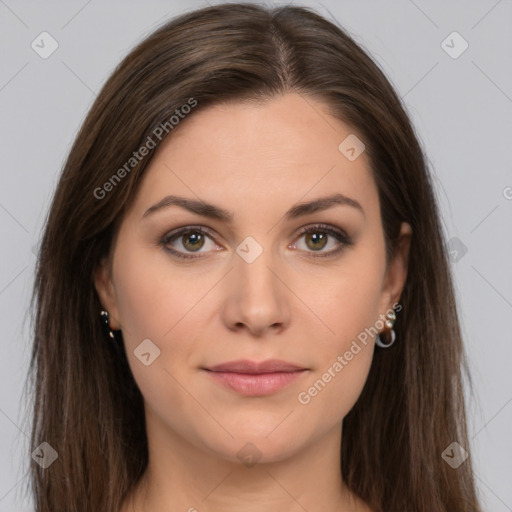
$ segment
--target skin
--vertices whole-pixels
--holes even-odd
[[[216,105],[190,115],[160,147],[147,168],[136,197],[121,224],[110,261],[99,266],[95,278],[96,289],[115,329],[121,328],[132,373],[144,397],[150,461],[146,475],[122,508],[123,512],[176,510],[271,512],[317,510],[370,511],[367,505],[350,492],[342,481],[340,467],[341,422],[358,399],[368,375],[374,349],[373,337],[336,375],[308,404],[298,403],[298,394],[309,389],[350,347],[359,334],[377,322],[399,300],[406,278],[411,228],[403,222],[398,249],[386,268],[384,239],[377,191],[365,152],[351,162],[337,148],[354,130],[328,114],[326,105],[296,93],[279,96],[266,103]],[[273,395],[253,397],[241,395],[218,384],[201,368],[237,359],[263,360],[274,357],[308,368],[298,379]],[[200,216],[177,206],[166,207],[143,218],[143,212],[169,194],[202,200],[233,212],[232,224]],[[364,212],[342,204],[287,222],[282,216],[292,205],[329,195],[337,191],[360,202]],[[300,227],[323,223],[344,230],[354,242],[328,258],[317,257],[341,246],[331,234],[326,245],[298,234]],[[203,244],[179,236],[167,245],[185,254],[202,256],[186,261],[168,254],[160,243],[163,236],[176,228],[200,225],[210,229],[213,237],[205,236]],[[136,347],[147,337],[160,349],[160,356],[147,367],[133,354]],[[264,250],[256,260],[248,264],[235,250],[247,236],[252,236]],[[250,467],[237,457],[237,452],[250,441],[261,459]]]

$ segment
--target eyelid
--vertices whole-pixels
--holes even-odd
[[[162,240],[168,241],[175,236],[188,232],[199,232],[207,235],[214,239],[213,232],[210,228],[200,225],[186,225],[184,226],[178,227],[172,230],[167,232],[163,235]]]
[[[320,231],[321,232],[327,233],[328,236],[336,238],[339,244],[338,247],[329,251],[305,251],[306,257],[319,258],[325,258],[334,257],[346,249],[346,247],[353,245],[353,240],[343,229],[324,223],[316,223],[307,225],[301,228],[293,243],[295,246],[296,241],[305,234],[312,233]]]
[[[209,228],[199,225],[186,225],[174,229],[164,234],[159,243],[164,249],[172,255],[184,260],[190,260],[198,258],[202,258],[204,253],[199,253],[195,256],[193,252],[189,253],[184,253],[167,247],[167,244],[174,238],[179,239],[184,234],[188,232],[198,232],[207,236],[217,245],[219,245],[216,241],[214,236]]]

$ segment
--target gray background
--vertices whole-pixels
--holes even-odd
[[[454,248],[452,266],[476,397],[468,397],[471,450],[475,461],[477,482],[485,510],[495,512],[512,511],[512,463],[511,456],[512,390],[509,363],[511,358],[512,278],[512,170],[510,152],[512,141],[512,4],[511,0],[453,1],[399,0],[391,2],[347,1],[303,2],[296,0],[292,4],[310,6],[329,18],[334,17],[380,64],[406,104],[433,169],[447,239]],[[49,200],[72,141],[97,92],[115,66],[135,43],[173,15],[208,5],[205,1],[168,2],[153,0],[144,2],[84,0],[53,2],[0,0],[0,42],[2,50],[0,73],[1,150],[0,226],[1,232],[0,315],[3,334],[0,357],[0,512],[31,510],[31,499],[22,493],[33,449],[28,442],[29,426],[24,421],[23,385],[28,365],[30,346],[27,311],[35,263],[33,248],[37,246]],[[30,46],[43,30],[49,32],[60,46],[51,56],[44,60]],[[468,42],[469,48],[456,59],[448,55],[441,43],[455,30]],[[454,52],[460,48],[460,41],[447,39]]]

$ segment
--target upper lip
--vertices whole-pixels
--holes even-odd
[[[301,370],[305,370],[306,368],[284,361],[276,359],[270,359],[261,362],[246,360],[237,360],[228,362],[205,368],[206,370],[218,372],[225,372],[251,374],[271,373],[280,372],[291,372]]]

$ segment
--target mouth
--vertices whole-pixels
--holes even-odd
[[[240,394],[248,396],[263,396],[272,394],[284,388],[310,370],[294,364],[279,360],[270,360],[259,362],[244,360],[238,360],[206,368],[203,368],[214,381]]]

